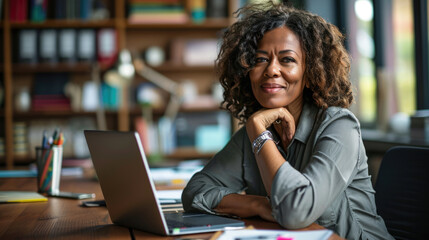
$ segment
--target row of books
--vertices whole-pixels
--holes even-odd
[[[14,143],[14,154],[18,156],[24,156],[28,154],[28,146],[27,131],[27,127],[25,122],[15,122],[13,127]]]
[[[154,23],[167,23],[182,24],[190,21],[197,23],[203,22],[207,18],[224,18],[228,17],[228,0],[189,0],[185,1],[177,0],[130,0],[128,7],[128,21],[131,23],[143,23],[147,24]],[[246,1],[240,0],[234,0],[237,4],[236,9],[246,3]]]
[[[194,148],[201,153],[211,153],[219,151],[229,140],[231,136],[231,125],[230,116],[227,112],[221,111],[212,111],[214,112],[194,113],[179,113],[176,119],[173,120],[162,117],[157,123],[153,123],[144,117],[138,117],[134,118],[134,123],[135,129],[139,134],[146,153],[151,157],[158,154],[170,154],[179,148]]]
[[[188,21],[188,17],[186,13],[184,3],[179,0],[162,0],[158,1],[152,0],[133,0],[129,2],[128,11],[128,21],[131,23],[176,23],[180,24]]]
[[[62,19],[73,20],[77,19],[81,20],[102,19],[108,18],[110,14],[108,10],[101,0],[25,0],[14,0],[10,2],[10,20],[13,22],[24,22],[28,21],[35,22],[42,22],[48,19]]]
[[[113,64],[116,59],[118,50],[117,37],[116,30],[108,28],[104,29],[77,29],[67,28],[65,29],[25,29],[21,30],[16,33],[16,40],[14,46],[15,62],[28,63],[49,62],[51,63],[85,61],[92,62],[97,58],[100,63],[108,66]]]
[[[76,84],[70,81],[70,76],[66,73],[37,73],[34,78],[34,86],[31,95],[30,107],[26,110],[41,111],[96,111],[100,106],[107,110],[118,110],[120,103],[120,90],[116,87],[110,85],[104,82],[98,87],[93,81],[89,81],[82,85]]]

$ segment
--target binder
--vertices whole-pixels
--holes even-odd
[[[83,29],[78,31],[78,40],[77,47],[78,45],[78,50],[77,52],[79,61],[87,61],[92,62],[95,58],[95,51],[96,47],[95,45],[96,41],[95,36],[95,31],[92,29]]]
[[[63,29],[59,30],[59,57],[62,62],[75,62],[76,58],[76,30],[74,29]]]
[[[98,61],[103,68],[108,68],[112,66],[115,62],[118,54],[118,46],[117,33],[115,29],[110,29],[104,28],[106,29],[101,29],[98,31],[97,40],[98,51],[97,54]]]
[[[33,29],[26,29],[19,31],[19,37],[18,35],[19,40],[18,55],[18,61],[24,63],[35,63],[38,61],[37,54],[37,48],[38,42],[37,35],[37,31]]]
[[[40,31],[39,36],[39,55],[40,61],[44,62],[48,62],[55,63],[58,61],[57,54],[57,31],[53,29],[44,29]]]

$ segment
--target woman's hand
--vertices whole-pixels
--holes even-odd
[[[287,109],[282,107],[283,108],[266,109],[262,109],[254,113],[247,121],[246,126],[247,132],[251,142],[252,142],[264,131],[273,124],[276,130],[279,134],[283,143],[289,143],[293,137],[295,133],[295,121],[293,116]]]

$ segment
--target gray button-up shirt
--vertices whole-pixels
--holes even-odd
[[[366,153],[362,140],[359,122],[349,110],[332,106],[325,110],[320,109],[305,102],[294,137],[286,152],[278,145],[278,149],[286,160],[278,170],[273,180],[271,197],[272,215],[285,228],[292,229],[305,227],[315,222],[326,228],[334,230],[337,234],[348,239],[393,239],[387,231],[383,219],[377,215],[373,190],[368,170]],[[229,194],[244,191],[248,194],[266,196],[266,193],[245,127],[236,132],[228,144],[205,166],[203,170],[195,174],[189,182],[182,195],[183,207],[188,211],[204,211],[215,214],[213,210],[219,204],[223,197]],[[275,131],[271,129],[275,136]]]

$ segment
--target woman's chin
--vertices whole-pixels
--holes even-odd
[[[276,103],[263,103],[265,104],[261,104],[264,108],[271,109],[283,107],[286,107],[287,105]]]

